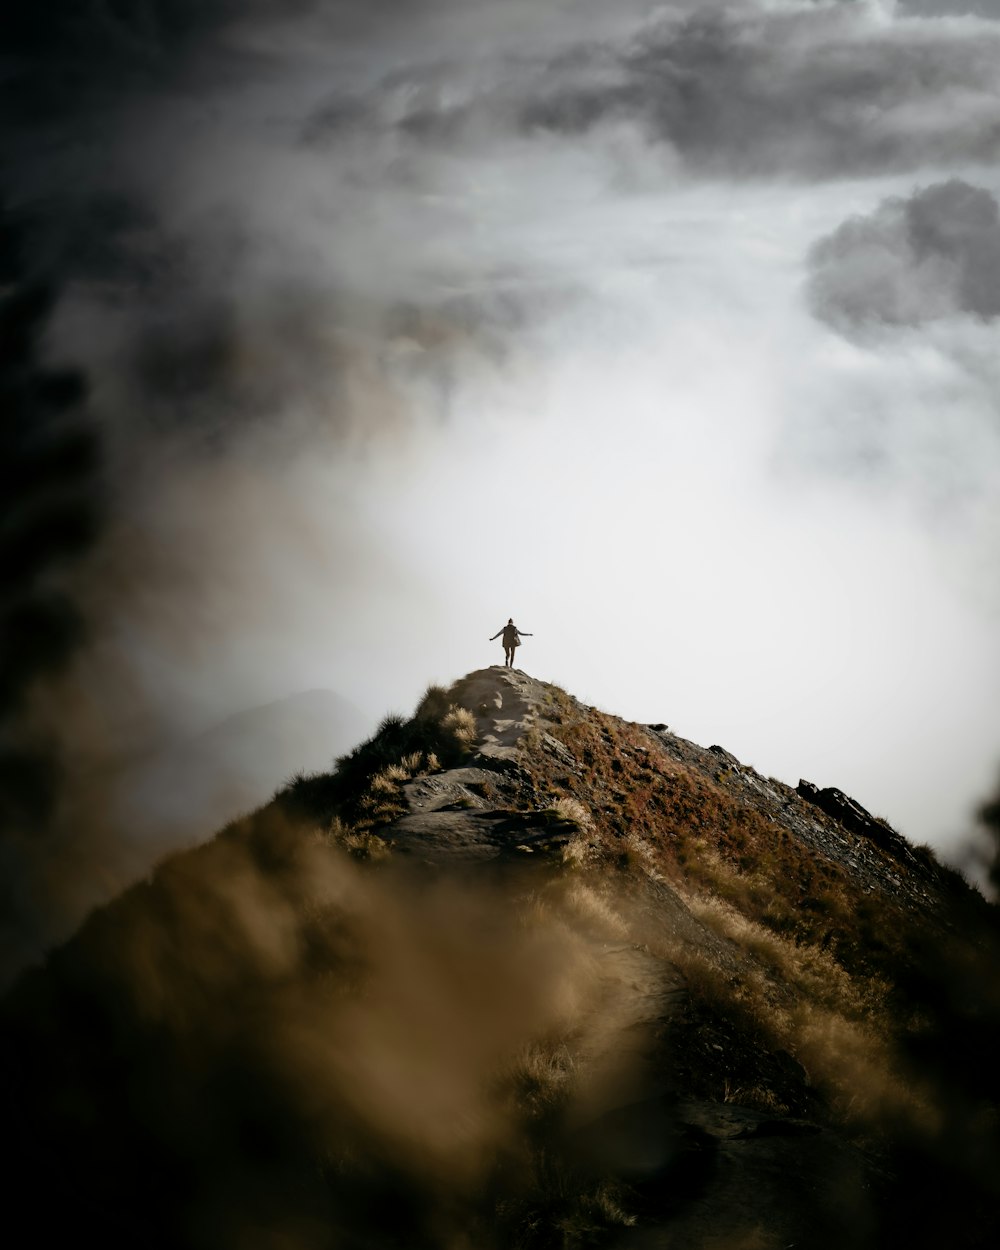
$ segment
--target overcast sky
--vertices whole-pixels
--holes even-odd
[[[411,709],[424,688],[502,658],[488,638],[511,616],[533,635],[518,654],[523,667],[610,711],[726,747],[767,775],[839,786],[908,835],[956,855],[1000,764],[1000,214],[1000,14],[992,0],[603,4],[588,0],[478,0],[68,3],[15,5],[4,75],[3,203],[17,231],[16,281],[44,279],[55,293],[35,343],[39,367],[76,367],[88,383],[84,419],[101,444],[100,525],[86,550],[39,566],[36,580],[57,579],[87,626],[78,643],[13,699],[5,736],[43,744],[77,782],[134,751],[202,730],[233,711],[304,689],[332,688],[371,717]],[[142,836],[104,831],[87,898],[119,882],[107,864],[142,865]],[[13,846],[65,846],[17,830]]]

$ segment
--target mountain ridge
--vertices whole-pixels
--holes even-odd
[[[992,1244],[997,1205],[995,1105],[991,1058],[1000,1011],[986,974],[997,954],[995,911],[958,876],[838,792],[764,778],[719,746],[701,748],[656,725],[626,723],[520,671],[495,667],[428,690],[412,718],[389,717],[330,772],[302,776],[205,845],[177,855],[90,920],[2,1003],[10,1114],[25,1142],[18,1193],[36,1193],[35,1166],[55,1139],[79,1161],[69,1195],[127,1213],[130,1232],[150,1245],[471,1246],[859,1246]]]

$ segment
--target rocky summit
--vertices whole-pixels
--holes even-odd
[[[45,1246],[86,1230],[107,1245],[199,1248],[582,1247],[765,1250],[793,1247],[995,1246],[999,1229],[997,910],[956,874],[835,788],[763,777],[720,746],[699,747],[658,725],[628,724],[520,671],[495,667],[428,691],[411,718],[392,716],[329,772],[296,777],[266,805],[159,868],[90,918],[74,938],[21,978],[2,1004],[2,1072],[14,1163],[7,1166],[9,1216]]]

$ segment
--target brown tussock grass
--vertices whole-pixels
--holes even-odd
[[[443,732],[451,737],[458,746],[468,749],[476,739],[476,725],[475,718],[472,712],[463,707],[452,705],[441,720],[440,725]]]
[[[850,976],[828,951],[775,933],[747,918],[723,900],[689,893],[684,897],[694,915],[735,947],[740,959],[735,969],[727,969],[704,950],[675,942],[668,955],[684,977],[690,993],[772,1052],[785,1051],[802,1065],[811,1084],[824,1096],[832,1119],[861,1131],[876,1124],[901,1123],[923,1133],[933,1128],[932,1104],[926,1093],[900,1075],[896,1022],[887,1006],[888,984],[881,979]],[[774,1094],[761,1088],[742,1088],[739,1096],[724,1080],[722,1097],[738,1102],[740,1097],[763,1110],[778,1102]]]
[[[550,809],[546,809],[552,812],[557,820],[575,825],[583,829],[589,828],[593,822],[591,814],[585,806],[576,798],[569,796],[564,796],[557,799]]]

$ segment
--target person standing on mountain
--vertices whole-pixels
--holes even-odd
[[[526,631],[521,631],[513,624],[513,619],[509,618],[507,624],[499,631],[491,637],[490,642],[503,635],[502,639],[505,655],[505,667],[513,667],[514,650],[520,643],[522,636],[534,636]]]

